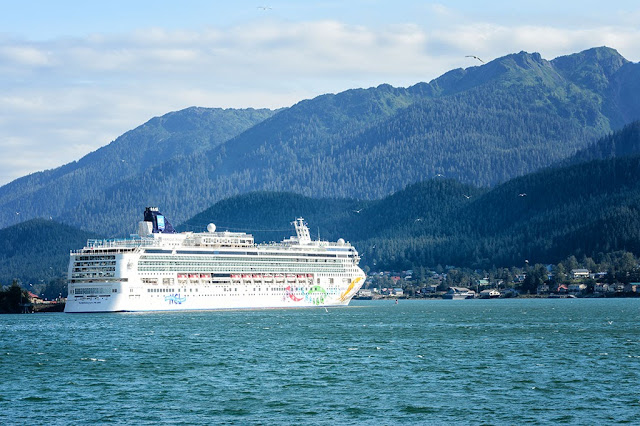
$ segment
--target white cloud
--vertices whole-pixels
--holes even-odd
[[[637,62],[640,57],[640,31],[636,26],[565,29],[552,26],[511,26],[488,23],[453,23],[456,13],[441,5],[432,5],[431,12],[445,22],[433,27],[410,24],[396,24],[381,28],[352,25],[330,20],[310,22],[261,21],[222,30],[209,28],[201,31],[173,31],[157,28],[116,35],[94,34],[86,38],[50,40],[42,43],[0,39],[0,144],[5,154],[0,185],[29,172],[62,165],[100,147],[152,117],[193,105],[209,107],[281,107],[324,93],[388,83],[400,87],[432,79],[451,69],[478,65],[464,56],[473,54],[488,60],[521,50],[539,52],[548,59],[596,46],[609,45],[629,59]]]
[[[0,57],[4,61],[18,65],[31,66],[45,66],[49,64],[49,58],[47,52],[39,48],[27,45],[23,45],[13,46],[9,45],[0,48]]]

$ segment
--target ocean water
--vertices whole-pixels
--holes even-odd
[[[347,308],[210,312],[0,315],[0,424],[376,424],[640,424],[640,299],[508,299],[504,300],[418,301],[354,301]]]

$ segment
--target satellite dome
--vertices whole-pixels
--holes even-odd
[[[213,223],[209,223],[207,227],[207,231],[210,233],[211,233],[215,232],[216,228],[215,224]]]
[[[339,246],[343,246],[345,244],[345,240],[343,238],[339,238],[337,242],[337,243]]]

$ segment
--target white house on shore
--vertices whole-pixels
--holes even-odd
[[[571,271],[573,279],[585,278],[589,278],[591,272],[587,269],[572,269],[572,271]]]

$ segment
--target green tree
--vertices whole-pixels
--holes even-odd
[[[537,292],[537,288],[542,285],[547,278],[547,271],[544,265],[537,264],[533,267],[529,268],[527,275],[521,286],[521,290],[529,294],[534,294]]]
[[[568,256],[563,263],[566,273],[571,273],[572,270],[580,268],[577,260],[575,256],[573,255]]]
[[[0,292],[0,313],[20,313],[23,309],[23,305],[30,302],[29,296],[27,291],[22,289],[18,284],[18,282],[14,280],[11,286],[5,287]]]
[[[560,284],[566,281],[567,277],[565,268],[563,264],[561,262],[553,267],[553,269],[554,281],[559,284]]]

